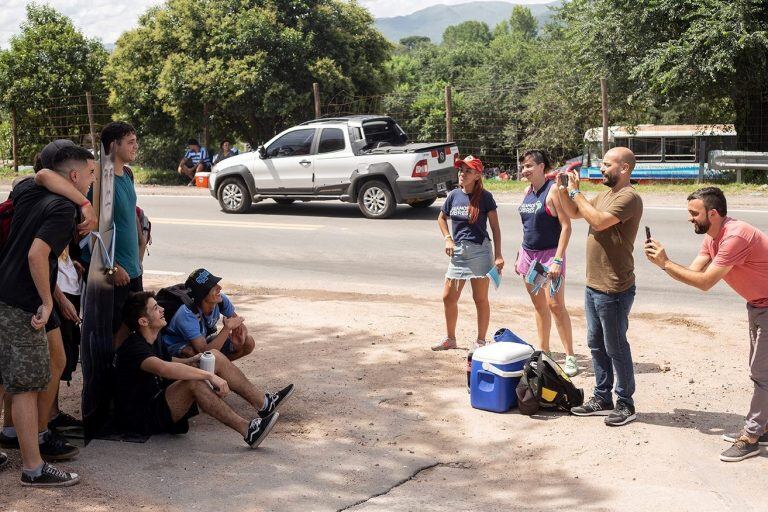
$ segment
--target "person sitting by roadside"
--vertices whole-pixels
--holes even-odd
[[[192,308],[185,305],[180,306],[164,330],[162,336],[162,341],[169,354],[174,357],[189,357],[205,351],[218,350],[233,361],[251,353],[255,346],[255,342],[249,334],[243,318],[237,315],[230,299],[221,292],[222,288],[219,284],[221,278],[213,275],[206,269],[196,269],[186,280],[185,285],[190,291],[194,304]],[[217,332],[217,323],[223,315],[222,329]]]
[[[177,171],[180,175],[189,179],[191,185],[194,181],[195,173],[209,171],[211,167],[211,160],[207,149],[201,146],[197,139],[192,138],[187,141],[187,149],[182,159],[179,164]]]
[[[125,431],[147,435],[163,433],[179,434],[189,432],[188,419],[198,414],[198,407],[217,420],[241,434],[250,448],[256,448],[269,433],[280,415],[276,410],[290,393],[273,401],[260,392],[231,362],[218,351],[212,351],[215,358],[215,370],[213,374],[199,368],[200,354],[182,362],[164,360],[158,357],[154,345],[162,328],[166,325],[163,308],[156,302],[154,292],[138,292],[130,296],[124,305],[123,318],[133,331],[116,352],[114,362],[117,386],[115,403],[117,424]],[[248,420],[236,413],[223,399],[232,389],[254,407],[254,417]],[[163,388],[161,379],[174,381]]]
[[[232,146],[230,141],[227,139],[223,139],[220,145],[220,152],[213,156],[213,166],[229,157],[235,156],[239,154],[238,148]]]

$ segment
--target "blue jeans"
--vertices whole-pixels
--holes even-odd
[[[628,327],[628,318],[635,296],[635,288],[633,284],[628,290],[618,293],[604,293],[589,287],[585,287],[585,311],[587,326],[587,342],[591,352],[596,382],[594,395],[607,404],[612,403],[612,390],[614,382],[614,372],[616,377],[616,391],[618,401],[633,405],[632,396],[635,390],[635,381],[630,347],[626,335]]]

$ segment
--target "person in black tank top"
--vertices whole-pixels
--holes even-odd
[[[570,318],[564,302],[565,253],[571,233],[570,218],[560,209],[559,198],[556,192],[558,185],[556,181],[548,179],[546,174],[551,168],[550,160],[544,151],[530,150],[524,153],[520,160],[523,178],[529,181],[530,185],[518,209],[523,227],[523,242],[516,261],[515,270],[520,276],[526,276],[535,259],[549,269],[548,282],[534,294],[532,285],[524,283],[535,309],[535,316],[540,347],[545,352],[550,352],[550,331],[553,317],[566,354],[563,370],[570,376],[578,374],[578,367],[573,348],[572,328]]]

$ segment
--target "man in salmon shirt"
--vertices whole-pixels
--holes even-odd
[[[725,440],[734,444],[720,455],[721,461],[734,462],[759,455],[759,445],[768,445],[768,320],[768,235],[747,223],[727,216],[726,198],[721,190],[715,187],[704,187],[688,196],[688,211],[696,233],[705,235],[699,254],[687,268],[668,259],[662,244],[652,239],[645,242],[644,251],[649,260],[680,282],[707,291],[722,279],[737,293],[746,299],[750,339],[750,377],[754,384],[754,390],[744,429],[740,432],[723,435]]]

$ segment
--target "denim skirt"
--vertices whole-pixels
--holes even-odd
[[[465,280],[475,278],[484,278],[491,269],[494,263],[492,250],[490,240],[486,239],[482,244],[478,244],[468,241],[462,241],[456,244],[453,255],[450,260],[446,274],[446,279],[456,279]]]

